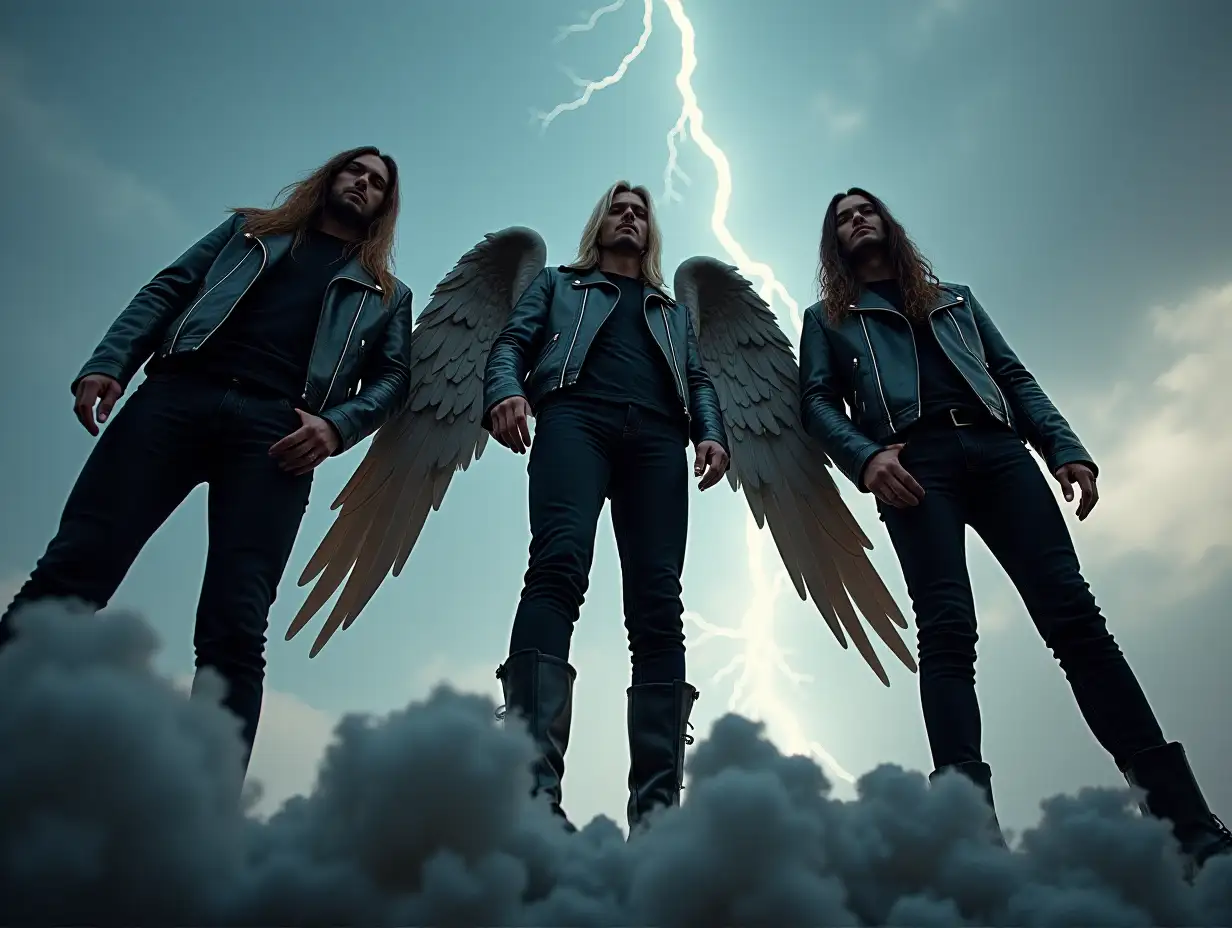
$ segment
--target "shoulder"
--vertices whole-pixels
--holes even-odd
[[[802,315],[803,324],[806,326],[811,322],[824,332],[828,327],[828,320],[825,307],[823,301],[816,301],[805,309]]]
[[[401,280],[395,276],[393,279],[394,286],[393,287],[392,302],[394,306],[399,305],[410,300],[413,295],[410,287]]]
[[[938,281],[938,285],[944,293],[949,295],[955,298],[960,297],[965,300],[971,299],[972,295],[970,287],[962,283],[947,281]]]

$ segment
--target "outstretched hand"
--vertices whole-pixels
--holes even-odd
[[[1080,487],[1081,496],[1076,513],[1079,520],[1085,520],[1098,502],[1098,493],[1095,474],[1088,465],[1078,462],[1074,462],[1061,466],[1054,474],[1061,486],[1064,497],[1067,502],[1072,502],[1074,498],[1074,483]]]
[[[301,423],[301,427],[274,444],[269,450],[270,455],[278,460],[278,467],[294,476],[308,473],[337,450],[341,443],[341,439],[334,427],[327,420],[297,408]]]
[[[729,455],[722,445],[715,441],[709,440],[700,443],[696,446],[695,467],[694,465],[695,476],[701,477],[698,486],[703,491],[719,482],[727,471],[729,463]]]
[[[99,423],[104,423],[123,393],[123,388],[117,380],[112,377],[101,374],[91,374],[82,378],[77,384],[74,397],[74,413],[82,425],[93,437],[99,434]],[[97,405],[97,424],[95,419]]]

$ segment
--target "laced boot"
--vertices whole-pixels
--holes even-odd
[[[933,782],[942,775],[950,771],[960,774],[976,785],[983,795],[992,817],[991,823],[994,841],[1000,846],[1008,849],[1008,845],[1001,830],[997,817],[991,784],[991,770],[988,764],[981,761],[970,761],[941,767],[929,774],[929,781]]]
[[[497,710],[497,719],[505,720],[510,710],[523,719],[540,753],[532,768],[533,781],[532,796],[546,793],[553,813],[562,819],[567,830],[575,833],[577,829],[568,819],[562,808],[562,782],[564,774],[564,759],[570,736],[573,685],[576,675],[575,669],[565,661],[532,649],[512,653],[495,671],[504,692],[505,704]]]
[[[1209,808],[1187,760],[1183,746],[1175,741],[1134,754],[1122,771],[1128,783],[1146,793],[1141,805],[1142,813],[1169,821],[1186,861],[1186,876],[1191,879],[1208,860],[1215,856],[1232,853],[1232,833]]]
[[[636,684],[627,689],[627,723],[630,753],[629,792],[627,815],[631,835],[654,808],[678,805],[683,784],[685,748],[695,740],[688,732],[690,715],[699,692],[685,681],[677,680],[671,683]]]

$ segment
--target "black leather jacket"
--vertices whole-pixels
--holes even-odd
[[[495,405],[513,396],[525,396],[533,409],[549,394],[577,382],[592,342],[619,299],[619,289],[597,269],[587,272],[565,266],[544,269],[525,290],[491,349],[485,371],[483,428],[491,429],[490,412]],[[694,329],[687,309],[658,288],[648,285],[644,305],[645,319],[671,371],[682,413],[689,419],[691,439],[696,443],[711,440],[729,448],[715,388],[699,357]]]
[[[411,291],[398,281],[396,292],[388,295],[354,257],[329,282],[322,306],[302,399],[308,410],[331,422],[342,439],[337,453],[342,453],[373,432],[405,404],[409,390],[411,333],[413,324]],[[157,351],[162,357],[196,350],[214,333],[261,273],[289,252],[292,235],[257,237],[242,230],[244,220],[238,213],[216,227],[143,287],[111,326],[72,384],[90,374],[106,374],[126,388],[137,371]]]
[[[830,324],[823,304],[814,304],[805,311],[800,353],[801,417],[804,426],[847,477],[862,491],[864,465],[898,434],[917,420],[920,413],[919,371],[915,335],[906,317],[875,293],[866,289],[838,325]],[[967,286],[944,283],[941,297],[929,313],[929,322],[944,352],[992,415],[1034,447],[1052,472],[1066,463],[1083,462],[1096,469],[1091,455],[992,322]]]

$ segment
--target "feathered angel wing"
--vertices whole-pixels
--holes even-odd
[[[331,507],[341,511],[302,573],[300,587],[320,577],[288,628],[286,639],[296,636],[346,580],[346,584],[311,648],[310,656],[315,656],[339,627],[349,627],[390,572],[399,575],[431,511],[438,510],[455,473],[480,457],[489,434],[481,428],[484,370],[491,345],[520,295],[546,264],[546,246],[540,235],[527,227],[512,227],[488,235],[463,256],[435,288],[412,333],[409,401],[402,412],[379,429],[362,461]]]
[[[847,647],[844,628],[862,656],[885,685],[890,681],[852,605],[859,609],[878,636],[906,666],[915,672],[915,659],[894,626],[905,629],[908,624],[865,553],[873,547],[841,497],[829,470],[830,462],[816,441],[804,432],[799,415],[798,365],[791,344],[770,309],[736,268],[707,257],[693,257],[676,269],[675,296],[699,315],[695,318],[701,359],[715,384],[730,445],[729,480],[734,490],[741,487],[759,527],[769,527],[786,570],[802,600],[810,596],[841,645]]]

